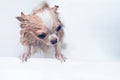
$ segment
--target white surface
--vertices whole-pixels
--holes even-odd
[[[73,60],[69,60],[69,59],[65,62],[64,63],[60,63],[60,62],[54,59],[44,59],[32,58],[28,60],[28,62],[23,63],[22,64],[18,58],[0,58],[0,79],[3,80],[120,80],[120,62],[106,61],[84,61],[76,60],[78,61]]]

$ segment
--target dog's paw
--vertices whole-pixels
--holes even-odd
[[[63,56],[64,55],[60,53],[56,53],[55,56],[56,58],[62,62],[65,62],[66,60],[67,59]]]
[[[27,59],[30,58],[30,54],[26,53],[22,54],[20,57],[20,59],[22,62],[26,61],[27,63]]]

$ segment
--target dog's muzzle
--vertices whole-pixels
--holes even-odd
[[[55,43],[56,45],[58,40],[56,38],[50,41],[52,45],[53,44],[54,45]]]

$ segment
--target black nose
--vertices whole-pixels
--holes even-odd
[[[52,45],[53,44],[56,44],[57,43],[57,39],[54,39],[50,41]]]

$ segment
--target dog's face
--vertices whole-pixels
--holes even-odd
[[[21,22],[21,25],[22,29],[26,29],[30,34],[28,35],[32,35],[33,33],[34,37],[35,38],[41,42],[49,46],[53,46],[58,44],[61,40],[63,36],[64,32],[63,34],[63,29],[62,24],[58,17],[58,13],[56,11],[58,7],[59,6],[55,6],[51,8],[46,7],[48,8],[45,8],[41,11],[35,14],[31,15],[23,15],[25,14],[21,13],[21,16],[16,18]]]

